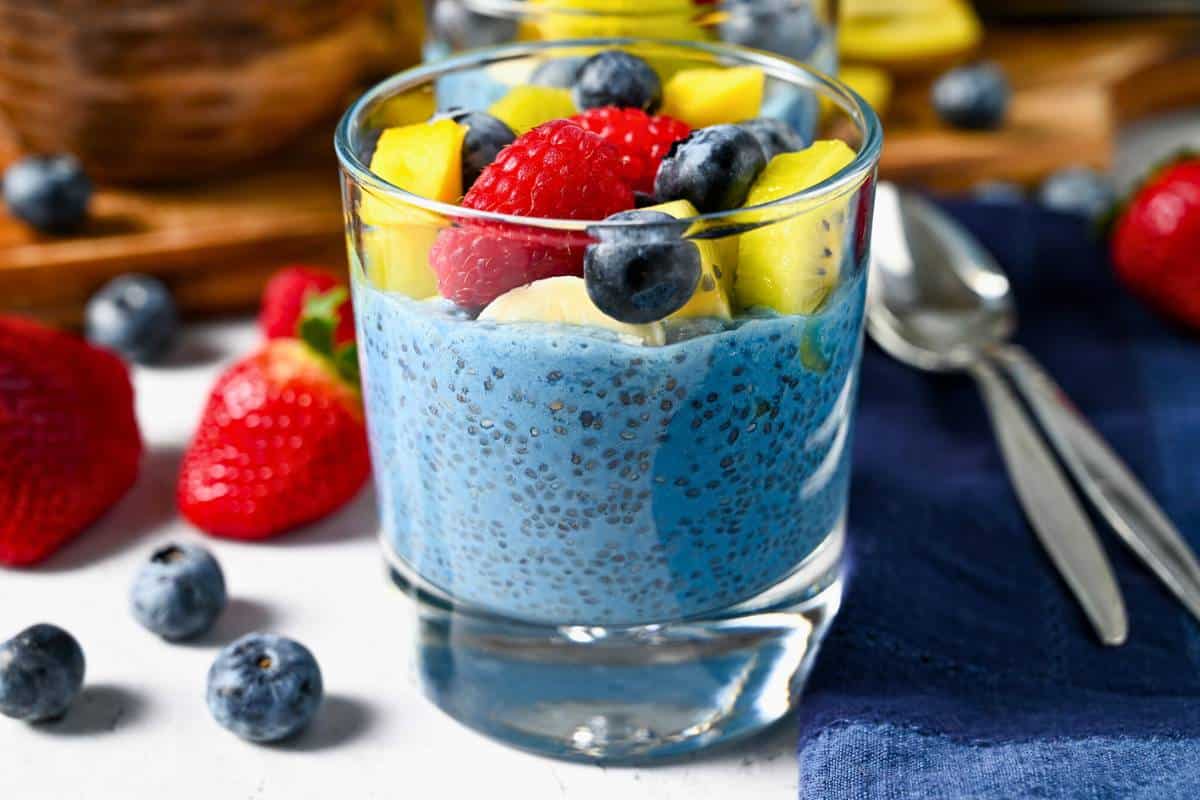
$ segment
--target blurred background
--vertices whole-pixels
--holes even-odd
[[[88,298],[111,277],[128,272],[149,273],[163,280],[189,318],[254,308],[265,279],[280,266],[297,261],[344,267],[343,228],[331,139],[338,114],[367,84],[400,68],[465,48],[518,39],[662,32],[681,38],[722,39],[774,51],[837,71],[878,109],[886,125],[882,176],[941,193],[976,194],[984,199],[1054,203],[1055,193],[1042,191],[1046,178],[1083,167],[1090,189],[1118,196],[1151,164],[1184,145],[1200,146],[1200,1],[1007,0],[639,0],[104,0],[0,0],[0,167],[29,155],[72,155],[95,188],[85,220],[66,235],[0,215],[0,311],[23,311],[55,323],[78,324]],[[979,63],[1003,80],[1000,117],[982,120],[958,117],[934,101],[934,84],[951,69]]]

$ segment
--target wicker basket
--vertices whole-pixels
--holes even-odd
[[[380,12],[385,0],[0,0],[0,107],[24,147],[35,152],[73,152],[99,179],[136,182],[177,180],[210,175],[280,147],[312,123],[344,105],[356,80],[385,47]]]

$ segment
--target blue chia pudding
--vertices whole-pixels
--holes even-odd
[[[463,603],[529,621],[589,624],[629,624],[667,621],[712,612],[752,597],[786,577],[836,529],[845,506],[857,362],[860,355],[865,279],[858,268],[813,315],[750,314],[728,322],[697,320],[678,326],[663,347],[633,344],[599,328],[543,323],[497,323],[471,319],[446,301],[419,301],[377,289],[356,273],[354,289],[365,397],[385,543],[419,578]]]
[[[391,126],[360,142],[371,173],[392,187],[346,184],[359,356],[385,545],[401,572],[461,605],[521,620],[558,625],[634,625],[694,618],[731,608],[782,582],[839,529],[846,504],[851,423],[862,328],[870,183],[831,183],[823,195],[800,195],[853,169],[858,153],[843,139],[812,139],[818,106],[811,89],[772,78],[760,66],[703,65],[659,75],[653,63],[627,48],[599,50],[573,62],[553,57],[507,70],[442,75],[431,97],[406,98],[393,117],[408,119],[422,98],[441,110],[425,120]],[[550,84],[500,85],[526,66]]]

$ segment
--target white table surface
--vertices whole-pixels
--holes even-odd
[[[35,727],[0,717],[0,798],[15,800],[138,800],[275,800],[402,798],[570,798],[574,800],[711,800],[795,798],[798,793],[794,724],[785,723],[764,738],[709,757],[657,768],[604,768],[555,762],[501,746],[456,724],[419,695],[408,668],[406,642],[411,623],[407,601],[385,579],[375,541],[375,514],[370,490],[329,520],[269,543],[246,544],[205,538],[178,517],[173,504],[177,464],[214,378],[223,363],[255,346],[257,332],[245,322],[188,327],[175,367],[135,370],[139,420],[148,447],[138,485],[102,521],[42,566],[27,570],[0,570],[0,640],[40,620],[59,624],[79,638],[87,657],[86,689],[64,722]],[[262,747],[239,740],[213,723],[204,704],[205,674],[220,645],[254,629],[286,634],[309,645],[322,666],[327,696],[314,726],[292,743]],[[136,567],[153,547],[169,540],[199,541],[214,550],[225,571],[232,602],[213,632],[199,643],[171,646],[139,627],[127,609],[127,591]]]

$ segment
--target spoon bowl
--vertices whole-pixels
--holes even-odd
[[[993,258],[968,235],[924,199],[883,182],[877,188],[870,270],[868,330],[877,343],[893,357],[922,369],[937,371],[962,371],[977,363],[989,347],[1005,340],[1015,331],[1016,317],[1010,283]]]

